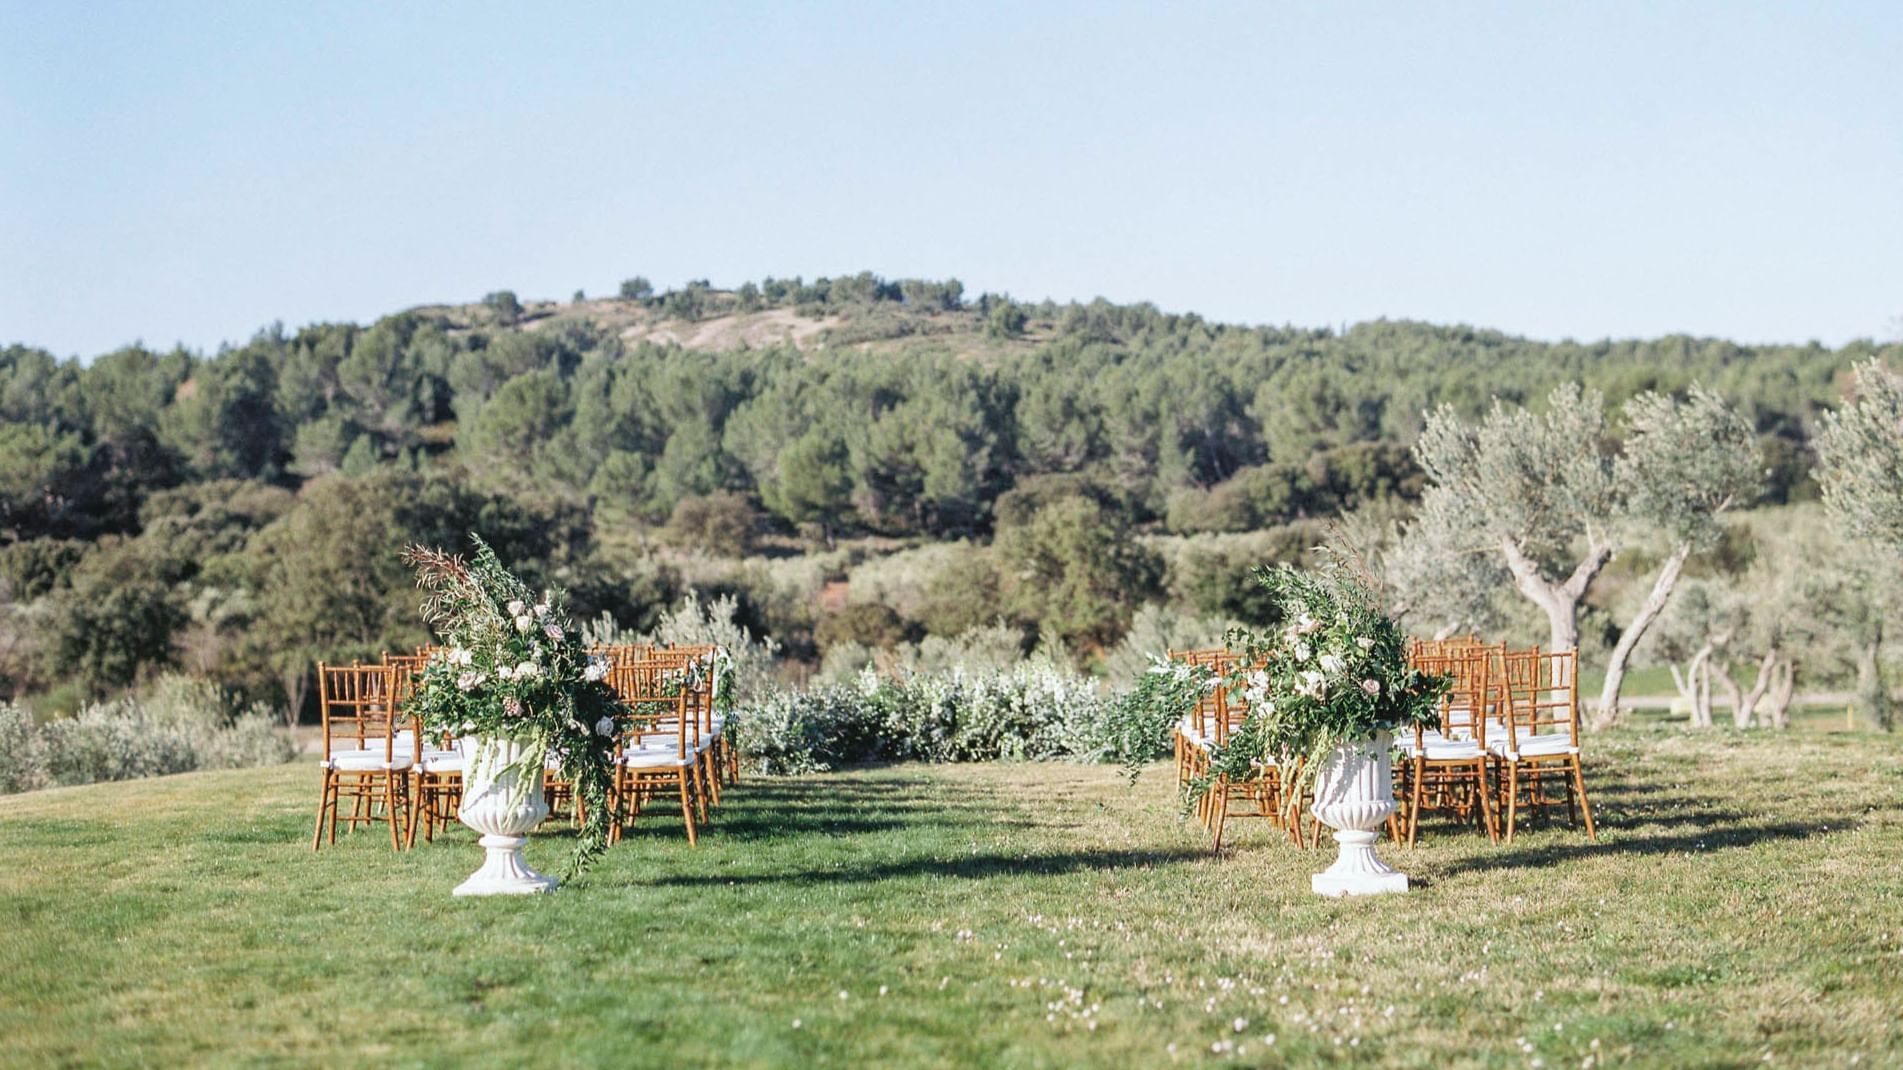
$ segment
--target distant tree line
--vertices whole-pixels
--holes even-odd
[[[764,532],[821,544],[845,534],[990,540],[991,568],[964,575],[936,610],[981,621],[1001,605],[1047,601],[1072,638],[1102,643],[1129,617],[1129,595],[1160,583],[1155,563],[1123,551],[1132,531],[1229,532],[1276,527],[1380,503],[1414,503],[1426,485],[1412,449],[1431,410],[1477,420],[1495,400],[1539,408],[1557,384],[1583,382],[1615,406],[1646,392],[1680,396],[1697,381],[1736,407],[1764,457],[1766,502],[1814,498],[1811,434],[1857,360],[1903,358],[1903,346],[1749,346],[1680,336],[1644,342],[1546,343],[1460,327],[1377,321],[1340,331],[1222,325],[1141,305],[1023,303],[990,293],[968,301],[958,281],[887,280],[864,273],[836,279],[769,279],[724,291],[700,281],[666,293],[631,278],[616,297],[655,318],[693,320],[778,307],[829,319],[817,346],[700,351],[636,340],[582,315],[536,316],[508,290],[488,295],[472,317],[453,310],[405,312],[374,322],[270,330],[211,355],[127,348],[81,363],[15,344],[0,355],[0,694],[64,686],[95,694],[128,684],[155,665],[192,663],[234,685],[296,699],[310,657],[367,655],[421,638],[392,550],[411,538],[448,543],[477,528],[532,574],[575,586],[581,607],[636,619],[680,580],[624,551],[631,530],[743,555]],[[1106,574],[1050,573],[1064,556],[1090,555]]]

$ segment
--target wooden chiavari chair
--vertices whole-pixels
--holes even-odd
[[[376,811],[380,805],[389,826],[394,850],[403,848],[402,826],[409,815],[409,773],[416,763],[419,738],[413,719],[403,717],[397,706],[391,669],[384,665],[331,666],[320,662],[318,668],[324,746],[323,777],[312,849],[317,850],[325,840],[328,817],[328,841],[334,845],[338,820],[350,826],[378,821]],[[350,814],[341,814],[341,803],[346,798],[353,802]]]
[[[411,810],[407,842],[413,847],[419,823],[426,842],[433,842],[433,835],[453,822],[462,794],[463,758],[458,740],[445,736],[437,739],[423,738],[411,776]],[[407,709],[417,681],[437,647],[425,644],[412,654],[384,654],[384,664],[391,670],[393,695],[399,712]]]
[[[1546,792],[1548,781],[1557,779],[1567,807],[1569,827],[1583,817],[1589,840],[1597,837],[1583,778],[1580,747],[1577,650],[1543,653],[1536,649],[1502,654],[1502,677],[1498,691],[1507,710],[1504,738],[1492,737],[1490,747],[1501,766],[1501,790],[1506,811],[1506,839],[1512,842],[1522,797],[1538,811],[1551,801]]]
[[[671,786],[677,794],[689,844],[697,844],[696,810],[705,821],[706,809],[696,734],[697,722],[690,709],[689,689],[670,685],[669,666],[658,662],[644,662],[612,669],[610,679],[618,694],[634,711],[638,723],[617,742],[616,774],[611,795],[610,842],[618,841],[625,827],[639,815],[642,804]]]
[[[1490,757],[1485,738],[1487,702],[1490,696],[1488,681],[1489,657],[1478,652],[1449,656],[1420,656],[1414,662],[1422,672],[1453,677],[1452,687],[1441,703],[1441,721],[1437,732],[1417,725],[1413,739],[1400,742],[1408,766],[1406,840],[1410,847],[1416,842],[1421,814],[1427,810],[1449,811],[1464,819],[1478,819],[1494,843],[1500,838],[1493,810],[1493,791],[1489,781]]]

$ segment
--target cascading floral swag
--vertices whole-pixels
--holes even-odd
[[[402,559],[416,571],[418,586],[428,592],[421,610],[444,644],[428,660],[416,680],[412,706],[430,735],[507,737],[531,744],[520,761],[540,763],[553,754],[586,817],[566,874],[572,880],[606,850],[615,743],[633,715],[606,681],[608,664],[589,655],[558,588],[536,593],[503,566],[487,543],[472,535],[475,549],[472,559],[421,546],[406,548]]]
[[[1213,747],[1206,772],[1188,786],[1191,803],[1212,791],[1224,777],[1243,781],[1272,760],[1285,770],[1304,758],[1288,793],[1293,804],[1339,746],[1369,739],[1379,732],[1435,723],[1450,680],[1420,672],[1408,662],[1406,635],[1382,607],[1370,583],[1338,562],[1309,573],[1286,565],[1256,570],[1257,579],[1270,593],[1284,626],[1263,635],[1237,628],[1226,637],[1229,648],[1238,652],[1237,667],[1222,684],[1249,706],[1246,718],[1222,746]]]

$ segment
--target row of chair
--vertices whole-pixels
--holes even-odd
[[[413,846],[419,829],[427,842],[452,821],[462,796],[463,756],[458,738],[427,739],[416,715],[406,712],[417,676],[435,649],[426,646],[411,654],[386,654],[379,663],[317,666],[323,723],[322,782],[313,849],[336,839],[337,825],[388,824],[393,848]],[[718,657],[712,646],[672,647],[615,644],[589,651],[607,667],[606,680],[638,715],[615,745],[615,772],[609,804],[614,840],[662,787],[672,787],[679,797],[690,844],[719,802],[721,787],[738,781],[740,762],[716,705]],[[561,777],[559,760],[548,757],[544,790],[551,812],[567,811],[577,823],[591,819],[575,801],[574,785]]]
[[[1397,810],[1388,827],[1397,843],[1416,843],[1422,814],[1440,812],[1477,823],[1494,842],[1512,842],[1522,815],[1564,802],[1570,824],[1582,818],[1588,838],[1597,838],[1584,782],[1580,748],[1577,651],[1516,650],[1471,638],[1415,642],[1409,660],[1424,672],[1451,677],[1451,688],[1441,702],[1438,723],[1397,734],[1395,770]],[[1319,840],[1320,825],[1310,816],[1307,838],[1301,825],[1313,797],[1290,792],[1300,778],[1302,758],[1285,756],[1265,759],[1248,779],[1220,778],[1198,802],[1197,815],[1219,850],[1229,817],[1258,817],[1270,820],[1298,846]],[[1220,683],[1204,693],[1176,727],[1174,748],[1179,789],[1208,774],[1210,751],[1223,745],[1249,714],[1243,687],[1235,682],[1260,665],[1243,667],[1234,651],[1215,649],[1170,651],[1170,660],[1210,672]]]

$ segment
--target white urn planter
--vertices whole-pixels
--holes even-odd
[[[1339,857],[1326,871],[1312,876],[1313,892],[1331,896],[1376,894],[1408,891],[1408,877],[1380,861],[1373,846],[1387,818],[1397,810],[1392,791],[1391,735],[1384,730],[1370,739],[1338,747],[1320,769],[1315,782],[1313,812],[1320,821],[1337,830],[1333,836],[1339,845]]]
[[[528,833],[549,814],[544,795],[543,746],[538,742],[502,737],[474,736],[461,739],[465,765],[463,794],[458,816],[464,824],[481,834],[479,843],[487,852],[483,865],[453,891],[456,896],[530,894],[554,890],[558,881],[529,869],[522,856]]]

